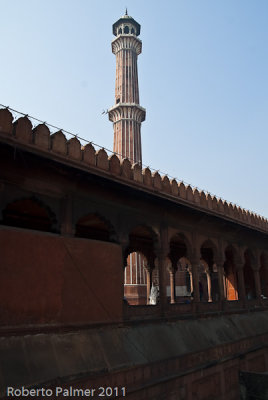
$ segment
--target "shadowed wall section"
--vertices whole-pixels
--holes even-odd
[[[268,312],[249,315],[236,315],[217,318],[169,322],[165,321],[154,323],[138,324],[131,326],[109,326],[105,328],[95,328],[66,334],[58,333],[7,337],[0,340],[0,353],[6,357],[0,357],[0,396],[5,393],[3,388],[16,382],[16,386],[34,384],[43,387],[47,385],[51,388],[56,386],[86,388],[105,386],[126,387],[128,400],[178,400],[210,400],[239,400],[238,369],[263,372],[268,366],[267,337]],[[5,362],[7,353],[13,361],[14,369],[10,363]]]
[[[1,263],[0,276],[0,325],[7,326],[34,324],[57,324],[72,325],[116,321],[120,321],[122,317],[123,278],[121,249],[117,244],[87,239],[61,237],[54,235],[0,228]],[[113,284],[103,287],[101,283],[109,281]]]

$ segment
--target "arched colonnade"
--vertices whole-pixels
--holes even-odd
[[[268,257],[267,252],[261,249],[251,248],[246,244],[242,246],[191,232],[181,232],[169,227],[152,227],[143,223],[127,224],[118,233],[110,221],[98,213],[88,213],[78,218],[73,224],[73,236],[81,238],[116,242],[122,246],[122,274],[124,275],[125,299],[129,304],[150,304],[150,298],[153,286],[159,289],[159,301],[173,304],[179,302],[199,301],[208,302],[226,301],[259,299],[268,297]],[[2,212],[1,224],[29,229],[54,232],[56,224],[56,215],[40,201],[34,198],[25,198],[16,200],[6,205]],[[136,287],[135,300],[133,300],[133,287]]]

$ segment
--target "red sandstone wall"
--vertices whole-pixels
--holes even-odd
[[[43,324],[60,323],[64,324],[95,323],[105,321],[119,321],[122,317],[123,279],[121,249],[117,244],[91,240],[74,238],[67,238],[35,232],[0,228],[0,326],[6,326],[32,324]]]
[[[193,368],[193,371],[173,378],[161,381],[160,377],[153,379],[161,371],[169,371],[169,363],[167,360],[162,366],[146,365],[146,366],[116,373],[103,375],[99,377],[84,378],[72,383],[72,387],[83,388],[97,388],[101,386],[107,387],[111,387],[125,388],[127,394],[126,399],[131,400],[191,400],[237,400],[240,398],[239,375],[239,371],[262,372],[266,372],[266,360],[268,360],[268,352],[262,349],[240,359],[238,357],[218,364],[210,367],[202,368]],[[70,382],[59,386],[69,389]],[[57,399],[63,399],[66,397],[57,397]],[[51,397],[52,400],[56,399],[56,397]],[[125,398],[120,396],[121,399]]]

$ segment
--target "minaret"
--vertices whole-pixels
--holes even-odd
[[[139,95],[138,78],[137,59],[142,49],[142,42],[138,37],[140,33],[140,26],[133,18],[128,16],[127,9],[125,15],[121,17],[118,21],[113,24],[113,33],[116,37],[112,42],[112,51],[116,56],[116,69],[115,92],[115,105],[109,109],[109,120],[113,122],[114,132],[114,140],[113,151],[121,155],[121,158],[128,158],[133,163],[142,163],[141,138],[141,124],[145,119],[146,110],[139,105]]]

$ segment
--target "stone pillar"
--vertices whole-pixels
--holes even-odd
[[[161,312],[163,313],[165,309],[167,304],[166,291],[166,264],[167,256],[169,252],[168,231],[168,227],[162,227],[160,233],[160,248],[158,251],[158,258],[159,278],[160,304]]]
[[[241,301],[245,306],[246,300],[246,295],[244,277],[244,272],[243,267],[244,267],[243,263],[237,263],[236,266],[237,275],[238,279],[238,297]]]
[[[192,293],[194,289],[193,286],[193,280],[192,271],[188,270],[190,277],[190,281],[191,293]]]
[[[152,271],[150,267],[148,266],[146,269],[146,274],[147,290],[147,305],[151,304],[150,303],[150,295],[152,283]]]
[[[197,255],[193,255],[195,256],[190,257],[190,259],[192,270],[193,289],[194,295],[194,301],[196,302],[200,302],[199,283],[199,272],[198,270],[200,261],[200,257],[197,256]]]
[[[224,293],[224,297],[227,301],[227,294],[226,279],[226,275],[227,274],[223,273],[223,287]]]
[[[224,273],[224,269],[223,264],[224,264],[223,260],[217,260],[216,264],[217,266],[218,281],[219,289],[219,300],[222,301],[226,299],[226,294],[225,296],[226,291],[225,290]]]
[[[208,297],[208,302],[212,302],[211,287],[211,277],[209,272],[206,272],[207,280]]]
[[[159,301],[161,310],[165,309],[166,301],[166,276],[165,278],[166,272],[166,265],[165,261],[166,259],[165,254],[166,254],[162,249],[157,251],[157,263],[159,275]]]
[[[128,256],[127,251],[128,243],[128,236],[126,233],[122,232],[121,233],[119,236],[119,242],[121,246],[121,256],[122,280],[122,289],[121,296],[122,294],[122,299],[127,305],[127,300],[125,297],[125,285],[124,287],[125,280],[124,278],[125,270],[127,266],[127,260]]]
[[[175,281],[176,269],[172,267],[169,271],[170,277],[170,289],[171,293],[170,302],[172,304],[176,303],[176,283]]]
[[[258,268],[254,268],[253,272],[254,274],[255,287],[256,299],[261,299],[261,286],[259,270]]]

